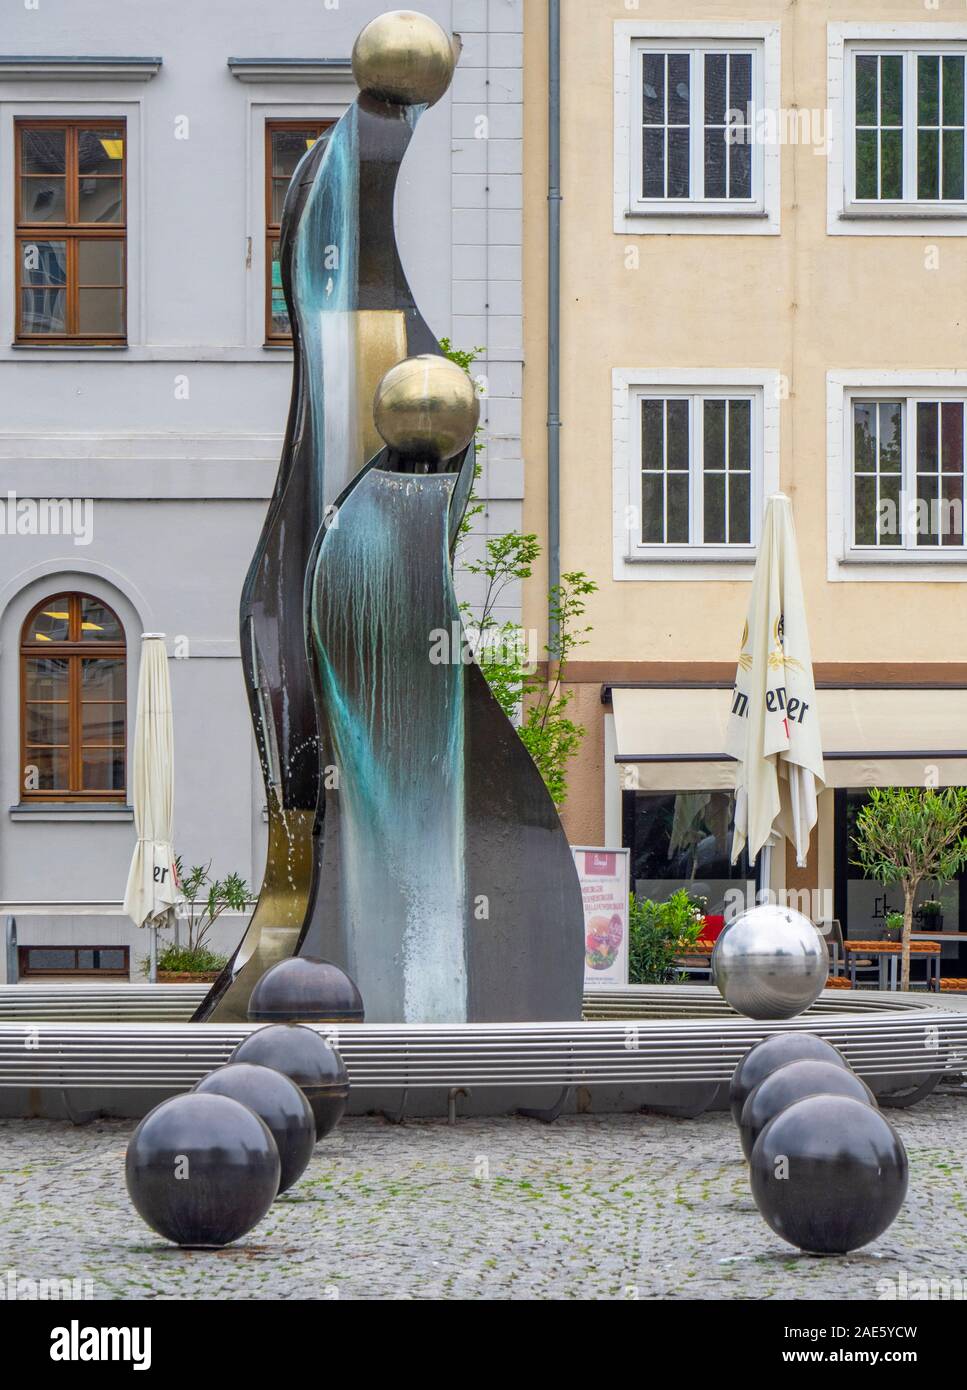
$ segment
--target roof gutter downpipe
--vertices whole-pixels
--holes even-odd
[[[551,609],[556,608],[557,588],[561,580],[560,539],[560,273],[561,231],[561,169],[560,136],[561,98],[560,92],[561,51],[560,0],[548,0],[548,255],[547,374],[548,409],[547,420],[548,579]],[[553,654],[557,643],[558,625],[553,612],[549,612],[548,644]]]

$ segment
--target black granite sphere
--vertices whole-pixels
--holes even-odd
[[[271,1133],[261,1118],[239,1102],[226,1096],[194,1092],[163,1101],[140,1122],[129,1143],[126,1158],[126,1183],[133,1206],[150,1227],[172,1242],[187,1247],[221,1247],[245,1235],[266,1215],[278,1191],[281,1168],[279,1153]]]
[[[824,1254],[845,1253],[870,1243],[890,1226],[904,1201],[908,1179],[907,1157],[900,1138],[878,1109],[848,1096],[825,1095],[806,1098],[787,1107],[764,1127],[753,1149],[750,1166],[751,1190],[758,1209],[774,1232],[804,1251]]]
[[[304,1172],[311,1158],[315,1142],[315,1117],[304,1094],[294,1081],[278,1070],[250,1063],[235,1062],[213,1071],[196,1085],[195,1092],[227,1096],[245,1105],[259,1116],[269,1128],[278,1149],[281,1167],[279,1193],[286,1191]]]
[[[770,1120],[789,1105],[810,1096],[826,1094],[836,1094],[850,1096],[863,1103],[876,1107],[876,1100],[871,1091],[856,1074],[842,1066],[811,1058],[785,1064],[768,1074],[749,1094],[743,1107],[739,1126],[742,1149],[748,1160],[759,1134]]]
[[[321,1139],[335,1128],[345,1109],[349,1094],[349,1079],[341,1058],[332,1046],[315,1030],[298,1024],[274,1024],[259,1029],[248,1036],[231,1055],[230,1062],[247,1062],[272,1068],[282,1072],[293,1080],[304,1093],[314,1115],[317,1139]]]
[[[817,1036],[808,1032],[790,1031],[771,1035],[756,1044],[742,1057],[733,1074],[730,1089],[730,1106],[734,1123],[740,1124],[742,1109],[748,1095],[771,1071],[792,1061],[811,1059],[826,1061],[846,1068],[848,1065],[834,1046]]]
[[[247,1015],[252,1022],[272,1022],[350,1023],[364,1021],[364,1010],[362,998],[354,982],[346,973],[333,963],[309,957],[293,956],[276,964],[261,977],[252,992]]]

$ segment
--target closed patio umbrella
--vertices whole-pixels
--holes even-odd
[[[746,845],[751,861],[763,854],[760,889],[770,889],[772,845],[783,835],[794,845],[798,866],[805,866],[811,831],[817,820],[817,796],[825,781],[821,739],[792,508],[787,496],[777,493],[768,499],[737,671],[726,748],[737,760],[735,821],[732,850],[733,863]]]
[[[151,980],[157,979],[157,929],[173,925],[176,905],[182,901],[172,844],[173,798],[173,725],[169,674],[163,634],[147,633],[142,638],[134,754],[134,817],[138,837],[130,868],[123,908],[137,926],[151,928]]]

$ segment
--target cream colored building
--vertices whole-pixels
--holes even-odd
[[[587,611],[594,630],[569,671],[588,738],[573,769],[566,823],[573,842],[631,846],[634,879],[642,891],[661,892],[690,881],[705,886],[712,911],[728,886],[727,831],[734,765],[724,759],[724,731],[764,499],[780,487],[794,502],[829,781],[807,871],[786,865],[786,884],[820,890],[819,913],[845,917],[853,936],[875,929],[897,896],[857,879],[849,864],[848,817],[869,785],[967,782],[967,548],[963,525],[967,383],[967,188],[965,182],[967,12],[961,0],[808,0],[565,1],[561,6],[561,571],[584,570],[599,584]],[[547,533],[547,269],[548,3],[529,0],[525,8],[525,529]],[[546,571],[530,582],[525,611],[534,628],[543,622]],[[943,894],[948,928],[967,920],[957,883]]]

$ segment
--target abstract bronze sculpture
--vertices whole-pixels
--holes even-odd
[[[457,52],[441,28],[424,16],[399,10],[373,20],[358,37],[352,61],[361,94],[342,118],[304,157],[292,179],[281,222],[281,272],[293,330],[293,392],[278,482],[241,600],[242,651],[269,807],[269,850],[262,892],[246,937],[195,1017],[217,1021],[245,1019],[250,993],[267,968],[295,953],[334,961],[357,981],[370,1022],[437,1022],[574,1019],[580,1016],[583,954],[582,899],[567,840],[542,779],[461,639],[439,660],[439,635],[463,637],[452,577],[453,555],[473,481],[478,403],[467,375],[444,358],[407,285],[393,234],[393,199],[399,167],[418,118],[449,86]]]

